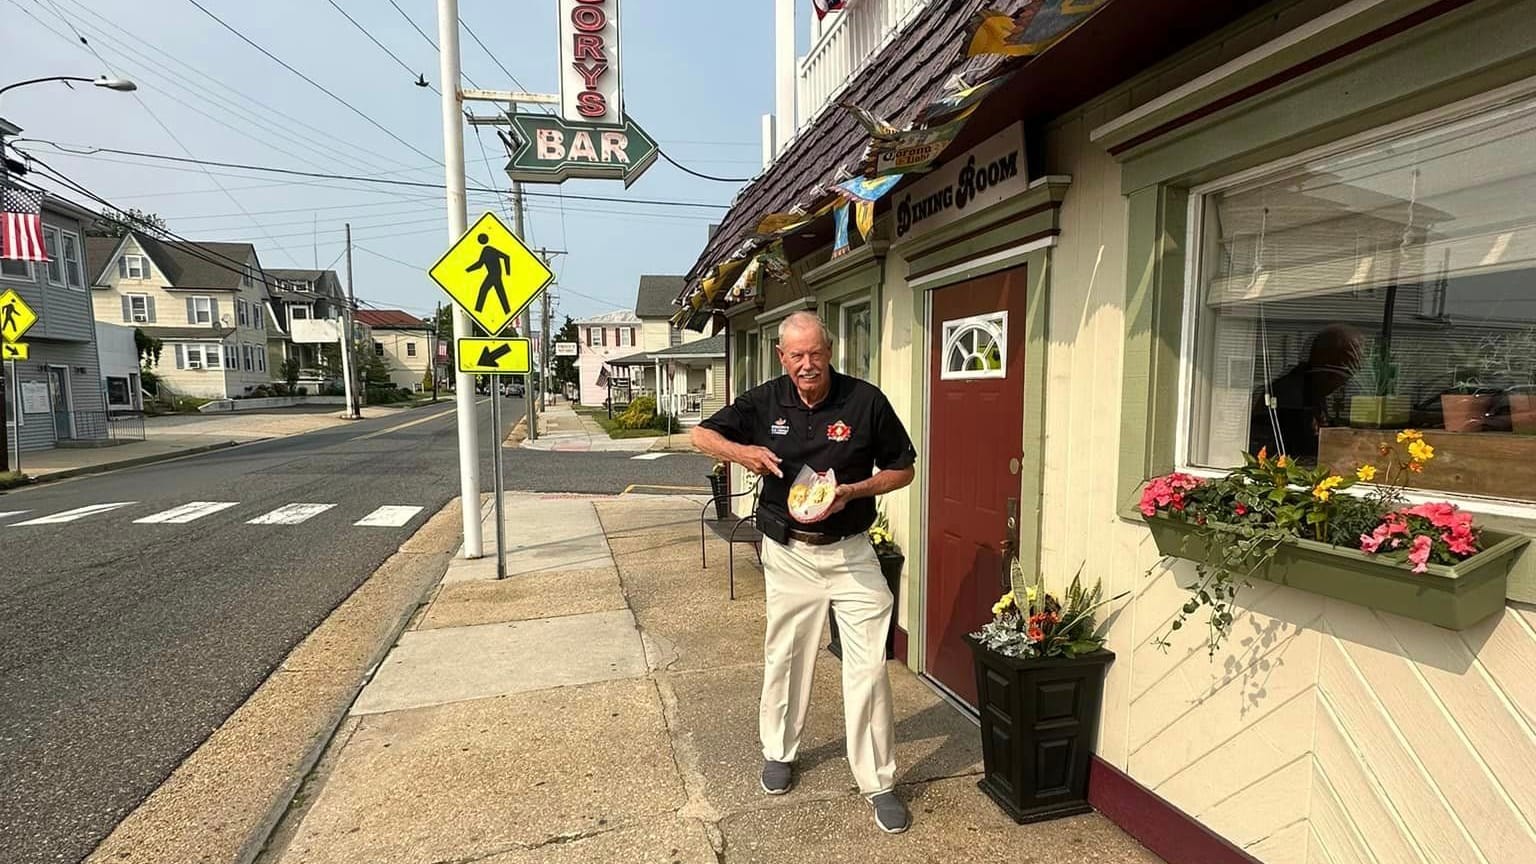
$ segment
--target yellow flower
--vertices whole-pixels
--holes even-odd
[[[1332,494],[1331,490],[1337,487],[1343,482],[1343,478],[1337,475],[1332,475],[1318,482],[1314,488],[1312,494],[1318,501],[1327,502]]]
[[[1288,456],[1282,453],[1275,461],[1275,465],[1280,468],[1286,468],[1290,463]]]
[[[994,615],[1002,615],[1008,608],[1014,604],[1015,597],[1014,593],[1010,591],[1002,596],[994,605],[992,609]]]
[[[1038,599],[1039,591],[1036,586],[1028,586],[1026,589],[1026,600],[1031,604],[1035,603]]]
[[[1414,461],[1422,463],[1434,459],[1434,447],[1421,439],[1415,439],[1408,447],[1409,454]]]
[[[1370,482],[1375,479],[1377,472],[1377,468],[1373,465],[1366,464],[1360,467],[1356,472],[1359,480],[1363,482]]]
[[[1406,443],[1412,441],[1417,441],[1422,440],[1422,434],[1416,430],[1412,429],[1404,429],[1397,433],[1396,439],[1398,443]]]

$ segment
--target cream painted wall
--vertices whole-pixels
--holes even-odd
[[[383,357],[389,369],[391,382],[404,389],[418,392],[422,390],[430,361],[429,350],[431,346],[429,330],[397,330],[380,328],[372,330],[372,341],[383,345],[384,352]],[[407,347],[408,343],[415,346],[416,356],[409,356]]]
[[[1108,593],[1134,592],[1108,620],[1109,647],[1118,656],[1108,675],[1098,753],[1105,759],[1262,861],[1280,864],[1371,862],[1378,864],[1513,864],[1536,861],[1536,635],[1536,611],[1516,608],[1461,634],[1264,582],[1242,591],[1230,641],[1213,657],[1204,649],[1202,627],[1180,631],[1166,653],[1152,645],[1189,594],[1177,584],[1191,575],[1184,567],[1165,568],[1140,522],[1123,520],[1115,493],[1123,355],[1127,215],[1116,162],[1087,139],[1087,132],[1128,106],[1124,100],[1104,103],[1058,121],[1047,132],[1049,170],[1075,178],[1064,203],[1062,240],[1054,255],[1048,345],[1042,570],[1057,589],[1083,564],[1086,578],[1103,578]]]
[[[907,264],[894,252],[887,257],[878,313],[880,325],[879,344],[879,385],[915,441],[919,435],[923,418],[918,412],[921,406],[921,395],[912,389],[914,353],[912,341],[922,335],[913,319],[913,292],[906,282]],[[892,530],[893,537],[906,555],[896,613],[896,623],[911,635],[912,590],[909,586],[914,571],[914,557],[920,550],[912,535],[915,522],[915,498],[912,485],[883,497],[880,502]],[[926,456],[919,448],[918,459],[923,460]],[[909,665],[915,665],[916,657],[909,657]]]

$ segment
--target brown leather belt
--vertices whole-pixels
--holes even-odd
[[[789,539],[815,546],[829,545],[839,542],[853,535],[833,535],[800,531],[792,528],[787,531]]]

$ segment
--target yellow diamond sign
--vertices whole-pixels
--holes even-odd
[[[489,335],[496,336],[516,317],[553,278],[552,272],[491,213],[487,212],[454,244],[430,270],[429,274],[472,319]]]
[[[0,296],[0,342],[18,342],[22,337],[37,321],[37,316],[14,290],[6,289]]]

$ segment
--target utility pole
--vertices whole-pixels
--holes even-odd
[[[441,309],[441,302],[436,303],[431,332],[432,339],[430,346],[431,355],[429,367],[431,371],[433,401],[434,405],[438,400],[438,357],[441,352],[439,346],[441,338],[440,331]]]
[[[532,375],[525,375],[524,402],[525,414],[528,424],[528,436],[530,440],[538,440],[538,421],[531,389]],[[519,240],[525,240],[524,211],[522,185],[519,181],[513,180],[512,185],[513,211],[515,232]],[[526,338],[530,336],[529,315],[525,308],[518,323],[520,335]],[[516,107],[514,102],[511,109],[515,113]]]
[[[549,369],[552,335],[550,329],[550,288],[546,287],[540,299],[541,305],[541,322],[540,327],[541,345],[539,365],[539,383],[538,404],[541,415],[546,409],[545,399],[548,387]]]
[[[440,54],[441,116],[443,129],[448,237],[450,243],[457,242],[468,229],[462,122],[459,91],[460,76],[459,21],[457,0],[437,0]],[[483,556],[480,511],[480,486],[474,376],[455,371],[455,393],[458,433],[464,558],[475,559]],[[456,305],[453,312],[455,340],[473,335],[468,314]],[[498,534],[502,526],[498,511]]]
[[[354,315],[356,304],[353,280],[352,249],[350,223],[346,223],[346,257],[348,301],[344,318],[343,351],[343,367],[346,384],[345,390],[347,406],[347,415],[349,419],[361,419],[360,402],[355,374],[358,368],[359,358],[352,357],[354,337]]]

